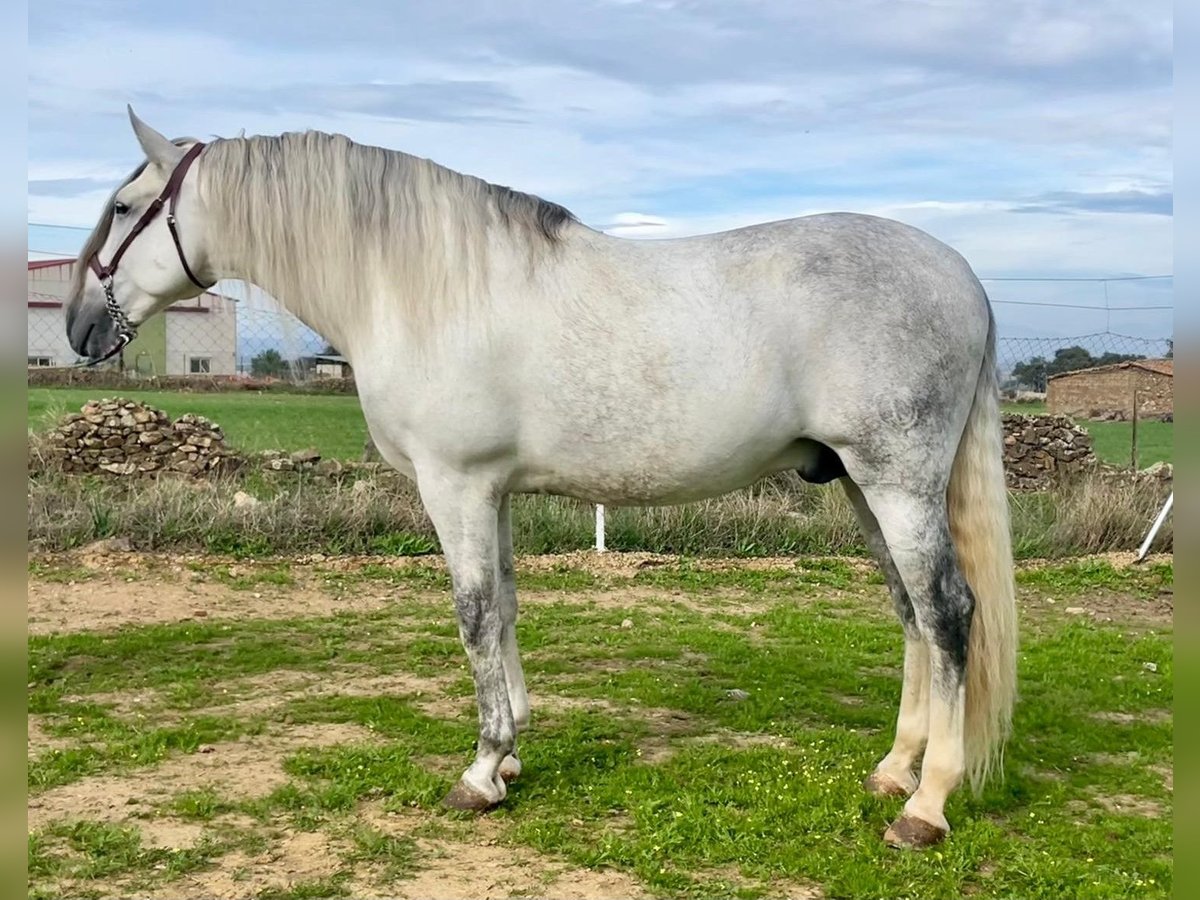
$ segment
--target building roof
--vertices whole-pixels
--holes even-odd
[[[1121,362],[1107,365],[1074,370],[1051,375],[1048,380],[1054,380],[1076,375],[1120,370],[1130,368],[1138,368],[1153,373],[1173,377],[1173,359],[1142,359]]]
[[[46,260],[27,260],[28,271],[32,271],[65,265],[72,265],[77,262],[77,258],[71,257]],[[211,290],[207,290],[200,296],[208,296],[236,302],[236,298],[221,294]],[[171,307],[169,309],[177,310],[181,307]],[[48,298],[56,300],[59,298]]]

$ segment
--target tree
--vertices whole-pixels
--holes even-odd
[[[1094,356],[1084,347],[1076,345],[1057,349],[1051,361],[1039,356],[1013,366],[1012,376],[1018,383],[1037,391],[1045,391],[1047,381],[1050,376],[1092,367],[1108,365],[1143,358],[1136,354],[1122,354],[1107,352],[1099,356]]]
[[[1013,366],[1012,377],[1017,383],[1033,390],[1041,392],[1046,390],[1047,368],[1047,362],[1044,358],[1039,356]]]
[[[289,364],[275,347],[263,351],[251,360],[251,374],[260,377],[283,377],[289,374]]]

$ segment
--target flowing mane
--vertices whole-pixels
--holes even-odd
[[[412,307],[410,322],[434,314],[434,302],[456,303],[486,295],[488,253],[498,239],[528,252],[534,262],[554,247],[576,218],[563,206],[445,168],[431,161],[397,151],[355,143],[344,136],[312,132],[215,140],[203,151],[199,193],[213,220],[212,261],[220,268],[237,268],[247,279],[275,295],[303,318],[322,309],[330,299],[343,303],[378,294],[381,287]],[[320,259],[316,268],[301,261]]]

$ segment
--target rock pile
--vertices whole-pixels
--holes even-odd
[[[1029,490],[1047,489],[1057,479],[1095,465],[1091,435],[1064,416],[1003,414],[1004,443],[1004,464],[1007,482],[1010,488]]]
[[[275,450],[262,451],[256,458],[265,472],[311,472],[321,476],[336,477],[343,472],[345,466],[337,459],[324,459],[316,449],[306,449],[289,453]]]
[[[67,415],[49,436],[49,452],[62,471],[79,474],[98,473],[126,476],[167,472],[196,476],[235,469],[240,463],[238,456],[227,447],[221,427],[200,415],[185,414],[173,423],[164,411],[124,398],[106,399],[88,402],[79,413]]]

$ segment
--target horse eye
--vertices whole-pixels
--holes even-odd
[[[129,211],[129,206],[126,204],[118,201],[114,203],[113,210],[115,215],[126,215]]]

